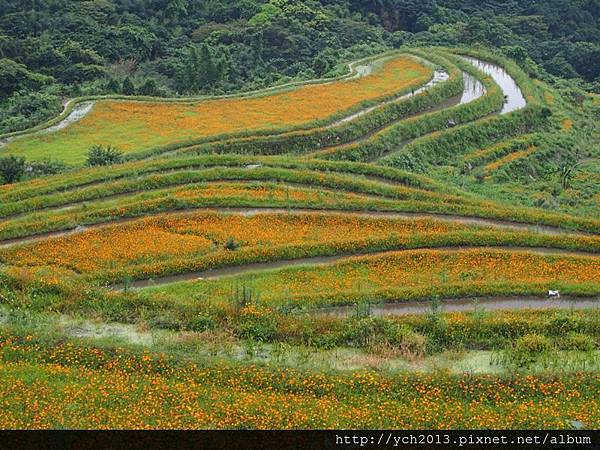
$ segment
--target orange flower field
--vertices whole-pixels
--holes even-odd
[[[150,288],[150,292],[160,292],[172,297],[184,297],[197,290],[211,292],[211,298],[225,301],[230,298],[232,286],[241,285],[252,286],[260,295],[260,301],[269,305],[277,305],[284,301],[292,300],[301,304],[316,304],[347,303],[366,298],[390,301],[397,301],[406,298],[427,298],[439,290],[444,296],[467,295],[489,295],[509,293],[513,290],[516,295],[532,287],[540,294],[558,285],[563,286],[576,285],[587,286],[596,294],[600,293],[600,256],[565,256],[543,255],[521,251],[473,248],[464,250],[452,249],[410,250],[352,257],[325,267],[300,267],[237,276],[232,278],[180,283],[163,287]]]
[[[280,247],[308,244],[342,244],[355,241],[360,246],[366,247],[364,241],[388,238],[393,235],[406,237],[413,233],[440,234],[463,229],[463,225],[438,222],[426,219],[410,220],[395,220],[346,215],[300,214],[263,214],[248,216],[199,212],[181,215],[174,214],[141,219],[132,222],[98,228],[81,233],[0,251],[0,259],[9,264],[39,266],[51,265],[67,268],[84,273],[149,262],[182,258],[199,257],[212,253],[224,252],[224,245],[228,239],[233,239],[242,249],[263,249],[267,251]]]
[[[121,39],[132,33],[148,44],[148,59],[112,60],[135,42],[101,50],[70,40],[60,49],[74,70],[61,79],[33,56],[12,61],[19,76],[0,109],[0,125],[16,131],[0,136],[0,429],[600,429],[600,163],[597,157],[597,99],[584,95],[594,83],[547,74],[533,49],[507,45],[495,50],[435,47],[435,32],[443,30],[440,42],[462,30],[429,18],[428,47],[415,47],[424,33],[390,33],[370,23],[362,37],[348,35],[361,17],[371,23],[377,9],[316,2],[250,1],[257,12],[241,14],[223,2],[183,13],[180,2],[152,23],[152,39],[128,22],[143,5],[116,6],[128,19],[113,26]],[[342,47],[305,46],[306,58],[261,59],[260,52],[278,41],[279,30],[319,7],[310,36],[324,36],[321,26],[343,27]],[[239,94],[241,90],[291,79],[298,80],[324,73],[326,78]],[[361,60],[345,78],[341,59],[373,55],[379,48],[388,52]],[[175,48],[165,48],[159,20],[173,25]],[[280,43],[291,51],[307,42],[292,34]],[[237,39],[238,24],[253,44],[229,48]],[[233,27],[219,18],[238,15]],[[61,105],[66,111],[44,123]]]
[[[235,428],[342,428],[408,428],[412,429],[489,428],[569,428],[572,420],[578,420],[592,428],[600,426],[600,405],[596,394],[600,386],[600,378],[592,374],[577,374],[567,378],[547,376],[518,376],[504,379],[488,375],[450,376],[443,374],[410,374],[384,375],[370,371],[360,371],[349,374],[310,373],[256,366],[234,366],[220,365],[201,367],[192,364],[178,365],[167,359],[149,354],[137,355],[121,350],[111,353],[92,347],[85,348],[63,343],[49,347],[36,344],[29,336],[20,342],[13,338],[3,338],[0,344],[0,375],[4,381],[0,386],[0,428]],[[21,378],[24,373],[37,375],[32,381],[26,382]]]
[[[193,103],[181,102],[98,101],[92,111],[82,119],[58,132],[15,140],[6,147],[9,152],[34,157],[38,157],[55,149],[69,162],[78,162],[84,161],[86,149],[95,144],[110,144],[126,152],[138,151],[159,145],[209,136],[232,134],[245,131],[272,130],[309,124],[315,121],[323,120],[356,106],[365,101],[380,99],[425,83],[431,76],[432,70],[410,57],[400,56],[386,60],[382,68],[365,77],[306,86],[286,92],[254,97],[208,100]]]
[[[95,228],[78,233],[22,245],[0,249],[0,261],[10,265],[22,267],[53,267],[95,277],[111,279],[121,273],[128,273],[137,278],[170,273],[190,272],[225,265],[237,265],[255,261],[263,261],[310,256],[382,251],[391,249],[448,245],[478,245],[483,241],[498,245],[535,242],[559,247],[567,244],[570,239],[542,237],[526,233],[503,232],[488,228],[423,218],[405,219],[367,216],[358,214],[306,213],[267,213],[233,214],[199,211],[190,213],[158,215]],[[391,274],[373,266],[374,261],[368,261],[368,269],[373,280],[380,280],[382,286],[396,281],[385,278]],[[600,248],[600,239],[593,237],[571,238],[571,243],[595,249]],[[385,257],[381,264],[392,267],[403,267],[400,263]],[[350,272],[342,276],[347,284],[356,274]],[[324,286],[323,289],[335,291],[341,286]],[[405,276],[414,268],[407,264]],[[433,261],[423,262],[433,266],[438,263]],[[227,248],[229,241],[235,248]]]
[[[54,211],[37,212],[27,216],[0,222],[0,237],[7,238],[63,229],[73,228],[81,224],[91,224],[104,222],[126,217],[133,217],[145,214],[158,213],[166,210],[211,207],[263,207],[355,210],[374,209],[393,210],[400,203],[368,196],[323,189],[306,188],[268,183],[243,183],[215,182],[167,189],[150,192],[136,193],[116,199],[101,200]]]

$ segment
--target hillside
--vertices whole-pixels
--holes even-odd
[[[0,426],[10,428],[226,428],[594,429],[599,427],[600,285],[600,161],[598,71],[596,67],[598,4],[586,1],[565,9],[564,2],[460,2],[448,1],[196,2],[192,1],[78,2],[59,0],[42,5],[3,3],[0,48],[15,82],[4,91],[5,132],[0,138],[0,369],[3,379]],[[26,105],[32,114],[17,116],[12,112]],[[560,52],[547,52],[560,41]]]

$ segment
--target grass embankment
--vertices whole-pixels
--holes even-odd
[[[450,120],[458,124],[467,123],[499,110],[502,105],[502,92],[500,88],[493,80],[471,65],[451,55],[444,53],[432,53],[448,64],[469,74],[479,80],[485,90],[481,96],[469,102],[428,112],[427,108],[419,108],[419,113],[384,128],[362,140],[317,151],[309,154],[312,157],[336,160],[370,161],[384,158],[416,139],[446,129]],[[438,89],[449,89],[449,87],[442,85]]]
[[[334,189],[340,191],[371,195],[379,195],[386,198],[399,200],[406,199],[437,201],[443,201],[451,203],[469,202],[456,195],[443,194],[401,185],[392,185],[376,180],[371,180],[343,173],[326,173],[303,169],[296,169],[261,167],[250,170],[238,167],[213,167],[164,172],[135,177],[134,176],[105,183],[81,187],[80,189],[39,196],[5,204],[0,206],[0,217],[20,213],[37,211],[37,209],[62,206],[74,203],[101,199],[116,195],[136,193],[171,187],[201,183],[225,181],[247,181],[264,182],[277,181],[303,185],[308,188]]]
[[[86,187],[137,176],[144,176],[169,172],[220,167],[245,168],[252,167],[257,168],[262,167],[311,170],[318,172],[344,173],[377,177],[383,182],[396,183],[411,187],[443,193],[465,194],[457,189],[448,187],[425,176],[404,171],[398,169],[367,164],[340,161],[302,160],[277,156],[208,155],[201,155],[193,157],[175,157],[132,162],[111,166],[109,171],[104,167],[93,167],[7,185],[0,186],[0,200],[5,204],[29,199],[48,194],[67,192]],[[9,207],[7,213],[14,212]]]
[[[454,51],[496,63],[503,67],[516,82],[527,102],[525,107],[507,114],[488,117],[475,121],[470,121],[458,127],[425,136],[415,140],[401,149],[386,156],[381,162],[386,165],[418,171],[427,172],[430,168],[445,164],[456,156],[500,141],[507,138],[534,131],[550,124],[548,119],[552,112],[546,105],[542,90],[536,86],[523,70],[509,60],[489,52],[474,52],[470,50],[452,50]],[[502,102],[502,89],[496,89],[495,97]]]
[[[425,83],[431,76],[432,70],[411,57],[395,55],[374,66],[376,70],[370,75],[361,78],[301,87],[292,91],[248,98],[210,100],[194,103],[177,103],[104,100],[97,102],[92,111],[79,121],[57,132],[18,138],[3,148],[3,152],[25,156],[32,159],[38,159],[50,154],[71,164],[83,163],[87,150],[94,144],[109,144],[129,153],[171,143],[206,136],[232,135],[250,131],[279,131],[301,127],[313,127],[366,105],[386,99]]]
[[[493,145],[484,147],[467,153],[457,157],[456,165],[462,166],[463,172],[470,172],[475,168],[479,166],[483,166],[484,175],[488,175],[494,169],[494,165],[500,166],[499,161],[508,157],[515,158],[514,154],[519,154],[525,151],[535,151],[540,144],[540,137],[536,134],[526,134],[515,138],[509,139]]]

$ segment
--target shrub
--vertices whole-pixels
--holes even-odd
[[[182,321],[175,313],[167,311],[163,311],[158,315],[150,318],[148,322],[151,328],[165,329],[170,330],[182,330]]]
[[[250,305],[242,309],[239,314],[235,328],[235,332],[238,337],[255,341],[265,342],[273,339],[277,331],[277,324],[273,317],[271,310],[264,308]]]
[[[135,87],[133,83],[129,77],[126,77],[123,82],[122,85],[122,93],[125,95],[134,95],[135,93]]]
[[[152,79],[148,79],[139,89],[139,94],[141,95],[152,96],[156,96],[158,93],[158,87],[156,81]]]
[[[56,160],[50,159],[44,159],[44,160],[33,162],[28,163],[28,168],[29,176],[37,177],[36,176],[52,175],[64,172],[67,168],[67,166],[64,162]]]
[[[558,347],[564,350],[572,350],[586,352],[591,352],[595,350],[596,344],[593,337],[585,334],[579,333],[570,333],[562,339],[557,341]]]
[[[98,145],[93,145],[88,152],[87,163],[88,166],[103,166],[121,163],[124,160],[122,152],[115,148],[109,145],[105,147]]]
[[[229,237],[226,242],[224,246],[225,249],[228,250],[233,251],[239,249],[241,245],[232,237]]]
[[[191,330],[199,332],[203,332],[217,328],[217,322],[213,316],[205,314],[199,314],[189,319],[189,322],[187,328]]]
[[[25,173],[26,168],[25,159],[24,157],[19,157],[13,155],[9,156],[0,158],[0,181],[7,184],[13,183],[21,180]]]
[[[407,360],[412,361],[420,359],[425,356],[427,348],[427,337],[419,333],[404,329],[404,330],[398,343],[394,346],[398,355]]]
[[[382,319],[370,316],[369,316],[367,317],[361,317],[353,318],[345,322],[346,327],[345,336],[345,340],[348,344],[360,347],[367,347],[376,342],[381,331],[382,325]]]
[[[529,367],[540,360],[551,348],[551,341],[545,336],[533,333],[524,335],[516,340],[514,345],[506,351],[504,361],[508,366],[516,368],[525,368]]]

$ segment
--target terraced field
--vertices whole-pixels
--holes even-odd
[[[296,128],[311,128],[319,124],[330,124],[349,116],[371,104],[395,98],[425,83],[432,75],[431,69],[408,56],[390,56],[390,57],[354,63],[348,76],[341,80],[311,84],[293,89],[283,87],[276,90],[245,95],[237,98],[206,99],[201,101],[168,101],[160,102],[149,100],[96,100],[84,116],[67,127],[18,139],[8,145],[8,151],[31,157],[39,157],[51,154],[75,163],[84,161],[87,149],[93,144],[112,144],[128,152],[138,152],[159,146],[178,142],[204,138],[210,140],[243,134],[270,134]]]
[[[19,154],[34,159],[50,155],[73,165],[68,172],[0,187],[0,371],[5,381],[0,425],[7,427],[113,427],[252,428],[343,427],[448,428],[600,426],[598,386],[600,327],[600,194],[597,128],[591,117],[597,101],[591,96],[575,105],[562,93],[530,77],[512,61],[491,53],[439,48],[403,50],[351,64],[347,77],[263,91],[233,98],[162,101],[147,99],[78,99],[47,127],[4,138],[0,154]],[[111,144],[126,152],[126,162],[108,167],[83,168],[87,149],[94,144]],[[564,157],[551,192],[540,170],[558,147]],[[547,301],[548,290],[558,290],[564,297]],[[36,379],[32,388],[25,390],[23,379]]]

